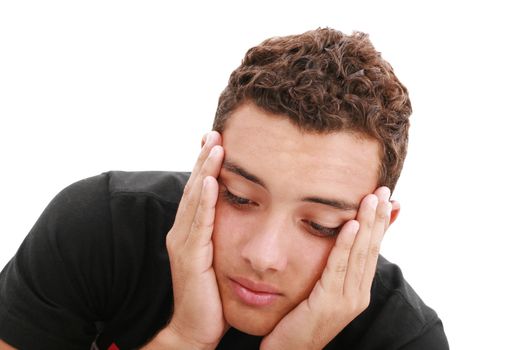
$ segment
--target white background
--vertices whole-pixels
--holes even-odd
[[[512,349],[523,344],[524,283],[523,262],[524,183],[524,86],[523,13],[514,3],[503,1],[486,2],[310,1],[207,2],[143,1],[1,1],[0,6],[0,228],[0,267],[7,263],[45,206],[60,189],[77,180],[109,170],[190,170],[199,149],[200,138],[211,126],[218,95],[247,49],[270,36],[294,34],[326,25],[349,33],[355,30],[368,32],[376,47],[393,66],[399,78],[409,89],[414,108],[409,155],[394,197],[402,203],[402,214],[385,239],[383,254],[401,266],[406,277],[426,302],[439,312],[453,349]]]

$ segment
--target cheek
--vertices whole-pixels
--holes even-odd
[[[302,300],[308,297],[315,284],[320,278],[325,266],[332,247],[335,243],[335,239],[319,239],[315,237],[303,237],[303,239],[296,242],[294,251],[293,259],[290,263],[294,270],[295,279],[298,283],[296,287],[299,294],[298,299]]]
[[[220,204],[220,199],[219,197],[216,207],[214,222],[214,226],[212,239],[214,244],[214,246],[221,245],[223,237],[227,236],[228,223],[230,219],[226,212],[224,206]]]
[[[223,256],[228,256],[238,255],[241,246],[250,232],[250,228],[256,225],[253,218],[248,215],[244,215],[219,198],[216,207],[214,226],[214,229],[212,239],[214,246],[214,256],[219,259]]]

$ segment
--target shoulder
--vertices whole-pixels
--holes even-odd
[[[55,252],[59,258],[71,263],[84,258],[88,261],[96,254],[113,254],[114,244],[125,244],[124,237],[131,242],[138,239],[146,240],[154,235],[162,239],[173,219],[189,173],[153,172],[130,172],[112,171],[75,182],[62,190],[52,199],[24,241],[20,255],[26,252],[33,254],[43,252],[42,247],[48,247],[47,252]]]
[[[110,226],[112,221],[120,217],[113,215],[126,207],[131,207],[135,208],[146,205],[145,197],[166,206],[176,208],[182,196],[184,186],[190,173],[165,172],[157,171],[127,172],[121,171],[110,171],[78,181],[66,187],[56,195],[46,208],[39,221],[44,220],[54,228],[63,228],[72,229],[81,227]]]
[[[185,185],[190,175],[189,172],[144,171],[136,172],[111,171],[105,174],[108,179],[108,191],[110,196],[123,195],[133,195],[138,196],[142,195],[154,197],[161,201],[169,203],[179,203]]]
[[[124,195],[132,195],[139,196],[144,195],[154,197],[161,201],[175,203],[179,202],[185,185],[190,175],[189,172],[146,171],[131,172],[120,171],[111,171],[83,179],[72,184],[64,188],[57,196],[54,201],[60,201],[68,203],[75,203],[75,199],[85,203],[89,203],[86,199],[93,198],[110,200],[113,196]]]
[[[405,279],[399,267],[380,255],[374,282],[372,288],[370,305],[365,311],[346,327],[334,341],[334,350],[345,344],[359,345],[358,349],[416,349],[419,345],[420,348],[442,350],[448,349],[448,345],[441,321],[435,311],[424,302]],[[409,344],[417,344],[415,348]]]
[[[171,308],[171,284],[169,262],[165,246],[165,236],[171,226],[189,174],[164,172],[128,172],[112,171],[75,182],[59,192],[42,213],[14,257],[0,274],[0,337],[19,348],[38,348],[67,349],[88,348],[96,334],[92,321],[97,320],[117,324],[131,315],[139,321],[134,324],[135,336],[146,339],[168,319]],[[68,341],[55,339],[51,334],[62,334],[68,329]],[[145,314],[144,309],[155,310]]]
[[[448,344],[443,329],[443,325],[436,312],[422,300],[422,299],[405,279],[400,268],[380,255],[373,291],[373,297],[381,310],[379,319],[379,323],[384,330],[388,330],[392,338],[389,340],[390,344],[397,344],[395,348],[406,349],[414,343],[426,349],[448,349]]]
[[[375,294],[377,301],[386,305],[394,300],[404,307],[405,314],[413,318],[414,326],[421,325],[431,322],[437,318],[437,314],[434,310],[427,306],[415,291],[405,279],[400,268],[397,265],[390,262],[381,255],[379,259],[372,293]]]
[[[162,247],[164,238],[173,222],[183,190],[189,174],[154,171],[132,172],[112,171],[81,180],[66,187],[52,200],[36,224],[34,229],[27,240],[38,242],[43,240],[56,242],[71,263],[77,263],[83,257],[87,260],[95,254],[109,258],[115,254],[118,247],[118,255],[129,259],[144,255],[145,243],[149,241],[158,241],[158,246]]]

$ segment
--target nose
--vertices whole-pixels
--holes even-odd
[[[255,229],[249,233],[249,238],[246,242],[241,251],[242,258],[249,262],[252,268],[257,272],[282,271],[286,268],[288,262],[287,249],[287,242],[289,238],[284,220],[268,219],[265,224]]]

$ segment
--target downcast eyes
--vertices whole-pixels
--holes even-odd
[[[342,225],[335,227],[326,227],[309,220],[301,220],[305,225],[306,229],[311,233],[317,236],[322,237],[331,237],[335,236],[340,232]],[[238,196],[232,193],[225,187],[223,191],[220,192],[222,196],[228,203],[237,208],[242,209],[250,206],[255,207],[259,205],[250,199]]]

